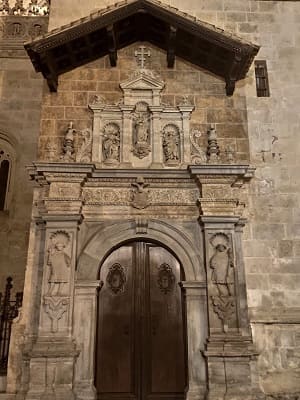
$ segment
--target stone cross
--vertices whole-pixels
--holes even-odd
[[[148,50],[145,46],[141,46],[140,45],[139,50],[135,50],[135,57],[137,57],[137,62],[138,66],[142,69],[146,68],[145,67],[146,56],[150,57],[151,55],[151,53],[149,49]]]

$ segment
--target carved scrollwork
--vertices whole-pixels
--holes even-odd
[[[180,132],[178,127],[174,124],[167,124],[163,129],[163,148],[164,160],[166,164],[178,164],[180,161]]]
[[[106,281],[110,290],[115,294],[123,293],[125,288],[126,280],[126,276],[124,267],[123,267],[118,263],[114,263],[109,269],[108,275],[107,276]]]
[[[195,128],[191,130],[190,135],[190,139],[192,146],[191,153],[192,163],[197,165],[206,163],[207,161],[207,156],[204,150],[201,148],[200,139],[202,135],[202,134],[200,130],[201,129]]]
[[[160,265],[159,269],[157,282],[160,289],[164,294],[168,294],[174,290],[176,278],[169,264],[165,263],[164,263]]]
[[[103,142],[102,147],[104,163],[108,164],[117,164],[120,160],[120,129],[119,125],[113,122],[109,122],[103,129]]]
[[[91,155],[92,137],[92,133],[90,129],[86,128],[81,131],[78,132],[78,139],[80,144],[79,145],[76,155],[76,162],[80,162],[84,163],[87,162],[87,163],[91,161]]]

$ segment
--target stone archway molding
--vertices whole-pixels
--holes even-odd
[[[77,281],[97,281],[100,266],[109,253],[123,243],[127,241],[140,239],[158,242],[173,252],[178,258],[184,270],[186,281],[206,281],[205,275],[204,264],[195,243],[184,233],[177,227],[166,222],[153,219],[149,219],[141,224],[144,228],[139,228],[140,220],[130,220],[123,222],[114,222],[108,226],[102,227],[91,237],[79,255],[77,262]]]

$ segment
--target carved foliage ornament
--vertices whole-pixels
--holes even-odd
[[[212,302],[214,311],[222,321],[224,333],[228,330],[228,323],[229,321],[235,313],[235,304],[234,281],[234,267],[232,251],[230,241],[230,237],[222,232],[214,234],[210,239],[210,242],[214,249],[214,253],[210,259],[209,265],[212,270],[211,281],[216,289],[216,295],[212,296]]]
[[[123,267],[118,263],[114,263],[109,269],[109,271],[107,275],[106,281],[109,288],[114,294],[119,294],[124,292],[126,281],[126,276],[124,267]]]
[[[171,267],[166,263],[164,263],[160,265],[159,269],[157,282],[160,289],[164,294],[168,294],[174,290],[175,284],[176,279]]]
[[[174,124],[167,124],[163,129],[163,148],[164,160],[166,164],[178,164],[180,161],[180,132],[178,127]]]
[[[62,319],[63,315],[67,312],[69,304],[69,298],[67,297],[51,297],[45,296],[44,299],[44,305],[45,311],[48,315],[51,321],[51,332],[54,333],[58,332],[58,328],[59,320]]]

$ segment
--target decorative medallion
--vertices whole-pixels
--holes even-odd
[[[132,206],[135,208],[139,209],[143,209],[149,206],[149,193],[147,188],[150,184],[145,183],[143,177],[138,177],[136,181],[136,183],[132,183],[132,186],[136,187],[135,188],[135,190],[133,194],[132,202]]]
[[[171,267],[166,263],[164,263],[160,265],[158,274],[158,278],[157,282],[159,287],[164,294],[167,294],[174,290],[176,280]]]
[[[114,294],[123,293],[124,291],[126,280],[126,276],[124,267],[123,267],[118,263],[114,263],[109,269],[109,271],[106,280],[107,283],[109,288]]]

